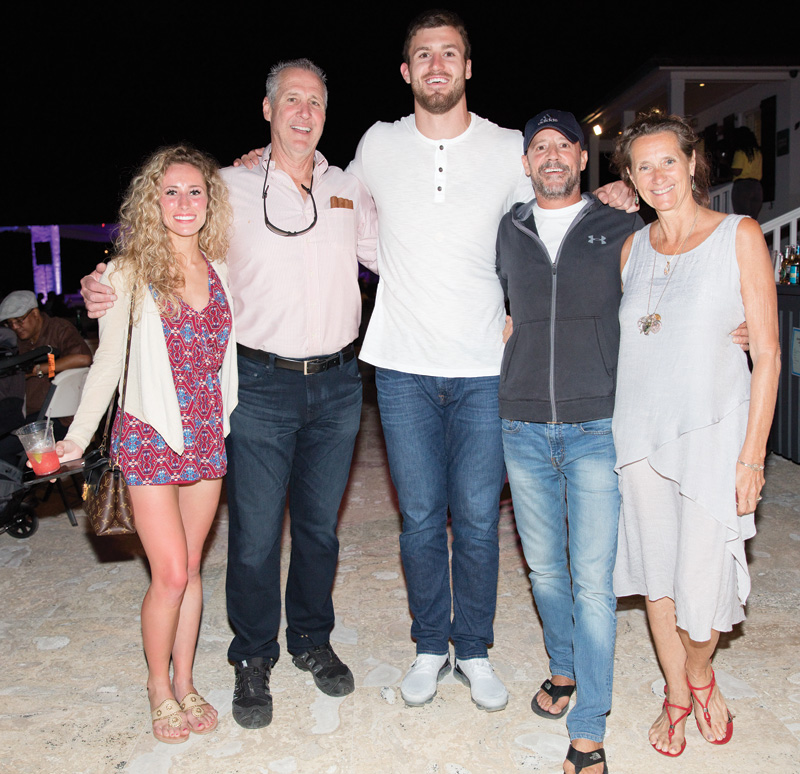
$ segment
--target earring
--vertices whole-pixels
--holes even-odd
[[[691,189],[693,192],[697,190],[697,187],[695,181],[694,175],[690,175],[691,181]]]
[[[639,206],[639,202],[640,202],[639,198],[638,191],[637,189],[634,189],[634,205]]]

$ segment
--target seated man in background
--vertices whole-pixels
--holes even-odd
[[[74,326],[66,319],[50,317],[39,309],[35,293],[27,290],[18,290],[7,295],[0,304],[0,323],[14,331],[17,337],[19,354],[24,354],[42,346],[51,346],[60,352],[54,363],[54,373],[90,365],[92,361],[91,351]],[[36,364],[25,376],[25,416],[15,427],[36,419],[50,388],[47,364]],[[22,449],[17,437],[7,435],[0,438],[0,457],[13,465]],[[57,419],[53,419],[56,440],[63,438],[66,433],[66,426]]]
[[[11,370],[7,372],[3,370],[5,358],[17,355],[17,335],[9,328],[0,326],[0,438],[12,430],[20,426],[24,419],[25,389],[25,374]]]

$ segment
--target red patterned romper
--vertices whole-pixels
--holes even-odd
[[[180,299],[179,312],[174,316],[161,318],[183,425],[184,453],[177,455],[154,428],[125,412],[121,440],[118,428],[120,417],[118,412],[114,425],[112,449],[129,485],[185,484],[204,479],[219,478],[226,473],[227,461],[224,443],[222,394],[218,372],[222,364],[231,331],[231,314],[222,285],[213,267],[209,264],[209,302],[200,313]]]

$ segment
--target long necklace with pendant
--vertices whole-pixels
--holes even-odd
[[[640,332],[646,335],[651,333],[656,334],[662,329],[662,320],[661,315],[657,314],[657,310],[682,255],[684,246],[694,230],[698,218],[699,208],[696,204],[695,215],[691,228],[682,242],[674,265],[670,273],[670,261],[672,256],[668,260],[664,273],[668,278],[652,313],[650,313],[650,309],[656,261],[659,249],[654,248],[653,269],[652,269],[647,311],[646,315],[639,318],[637,322],[637,326]],[[662,229],[659,221],[659,232],[657,244],[657,248],[660,248]]]

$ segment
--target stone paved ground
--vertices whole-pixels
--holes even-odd
[[[335,590],[337,626],[331,639],[356,676],[356,693],[339,701],[325,696],[284,656],[273,673],[275,720],[267,730],[247,731],[234,724],[230,712],[233,671],[224,657],[230,636],[224,597],[227,512],[224,502],[209,543],[204,568],[206,605],[196,663],[196,687],[221,710],[218,731],[173,747],[156,742],[150,730],[137,609],[147,583],[147,569],[136,538],[100,539],[90,536],[82,512],[76,529],[50,503],[41,508],[41,529],[27,541],[0,535],[0,651],[4,655],[0,689],[0,772],[128,772],[139,774],[261,773],[266,774],[508,774],[512,772],[559,772],[568,743],[564,722],[539,719],[528,709],[532,693],[547,674],[547,660],[509,505],[503,505],[500,528],[501,564],[492,662],[512,694],[507,710],[489,714],[476,710],[465,688],[448,675],[431,705],[416,710],[403,706],[398,685],[413,656],[405,587],[398,552],[399,517],[388,473],[376,405],[368,399],[340,527],[341,556]],[[662,681],[647,631],[641,599],[620,605],[614,702],[606,745],[613,774],[656,773],[800,772],[800,626],[800,467],[772,456],[758,520],[759,535],[748,544],[753,582],[747,621],[722,642],[715,663],[718,678],[736,715],[734,738],[725,748],[705,743],[690,722],[687,750],[678,762],[657,755],[647,744],[647,729],[659,710]]]

